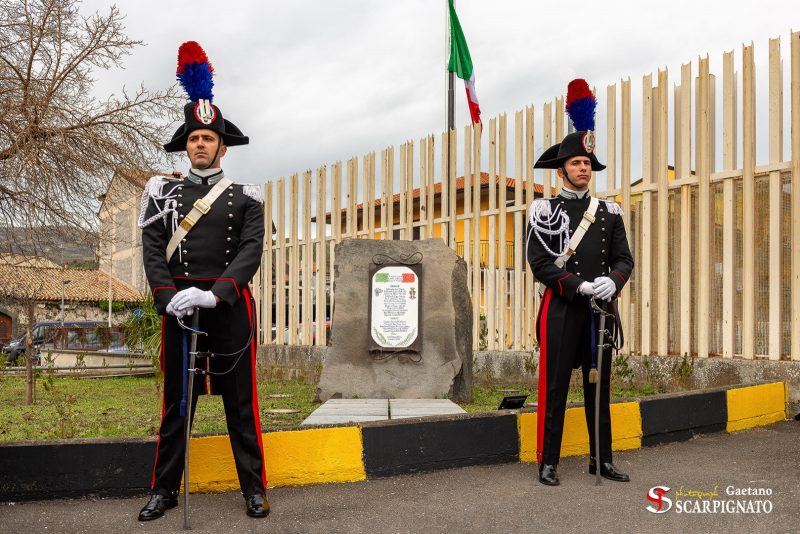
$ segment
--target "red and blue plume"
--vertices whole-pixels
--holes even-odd
[[[213,100],[213,67],[201,46],[196,41],[190,41],[182,44],[179,48],[178,55],[177,78],[192,102],[196,102],[200,99]]]
[[[575,79],[570,82],[568,86],[566,105],[566,110],[576,131],[581,131],[595,130],[595,111],[597,102],[595,97],[584,79]]]

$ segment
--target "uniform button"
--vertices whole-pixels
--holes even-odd
[[[183,219],[181,218],[184,218],[184,216],[185,215],[181,214],[180,213],[179,218]]]
[[[183,207],[183,204],[182,203],[178,203],[178,207]]]
[[[232,227],[228,226],[230,227],[227,227],[228,232],[229,231],[232,231]]]
[[[601,219],[601,221],[604,221],[605,220],[602,216]]]
[[[231,237],[227,237],[226,240],[226,241],[230,242],[231,241]]]
[[[581,273],[579,272],[577,272],[576,275],[580,276]]]
[[[601,265],[605,265],[605,264],[604,260],[602,263],[601,261]]]
[[[183,250],[182,253],[184,254],[188,254],[189,251],[187,250]]]
[[[185,276],[189,276],[189,273],[187,272],[184,273]]]
[[[233,218],[233,214],[231,213],[229,213],[228,216],[228,218]]]
[[[604,238],[603,237],[601,241],[604,242],[607,240]]]
[[[605,253],[605,249],[603,249],[602,248],[601,253]]]
[[[225,253],[226,255],[230,253],[230,250],[226,250]]]
[[[605,228],[603,227],[601,227],[601,231],[605,231]]]
[[[225,262],[225,266],[229,266],[229,262]]]
[[[178,194],[177,197],[182,198],[182,194]]]
[[[233,188],[233,186],[229,186],[229,188],[227,189],[232,190]]]
[[[229,198],[230,197],[233,197],[234,196],[233,193],[228,193]]]
[[[188,262],[184,262],[183,265],[186,267],[188,267]]]
[[[232,206],[232,202],[229,201],[227,204],[228,206]]]
[[[579,263],[576,259],[574,262],[575,265],[578,265]]]
[[[186,243],[187,239],[186,241],[186,238],[185,238],[181,239],[182,244],[183,243]]]

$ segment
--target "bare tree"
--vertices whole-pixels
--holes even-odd
[[[7,250],[22,245],[20,235],[24,236],[27,254],[41,252],[43,245],[59,239],[59,230],[80,228],[87,231],[89,239],[96,239],[97,196],[104,192],[113,173],[122,169],[151,169],[165,166],[164,154],[161,145],[171,132],[171,128],[183,101],[175,85],[163,91],[147,90],[143,84],[133,92],[122,87],[120,94],[98,99],[93,93],[93,71],[121,68],[123,59],[143,43],[125,36],[121,12],[113,5],[107,13],[85,17],[79,12],[80,0],[0,0],[0,229],[5,228]],[[24,227],[25,232],[8,231]]]

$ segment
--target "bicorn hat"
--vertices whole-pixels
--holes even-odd
[[[570,157],[583,156],[590,158],[592,171],[600,171],[606,168],[605,164],[600,163],[595,155],[595,122],[594,117],[596,105],[596,100],[584,79],[575,79],[568,86],[566,109],[576,131],[565,136],[563,140],[544,151],[535,164],[533,168],[556,169],[561,168]]]
[[[241,130],[231,122],[223,117],[222,113],[218,107],[212,103],[213,97],[213,75],[214,69],[200,45],[196,42],[190,40],[179,47],[178,58],[177,77],[191,101],[184,106],[184,123],[176,130],[171,139],[163,148],[168,152],[179,152],[185,150],[188,136],[191,132],[200,129],[209,129],[219,134],[226,146],[244,145],[249,143],[249,138],[243,134]]]

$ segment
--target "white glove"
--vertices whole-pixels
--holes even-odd
[[[595,295],[595,290],[593,284],[589,282],[584,282],[579,285],[577,291],[579,294],[584,295],[588,297],[591,297]]]
[[[186,316],[190,316],[194,313],[193,307],[185,311],[177,311],[173,305],[172,301],[167,305],[166,312],[180,319]]]
[[[217,302],[214,294],[210,291],[204,291],[194,287],[190,287],[177,293],[173,298],[170,303],[176,311],[189,315],[189,311],[193,308],[197,307],[208,308],[214,308]]]
[[[593,284],[595,296],[610,303],[616,291],[616,286],[612,279],[605,276],[601,276],[596,278]]]

